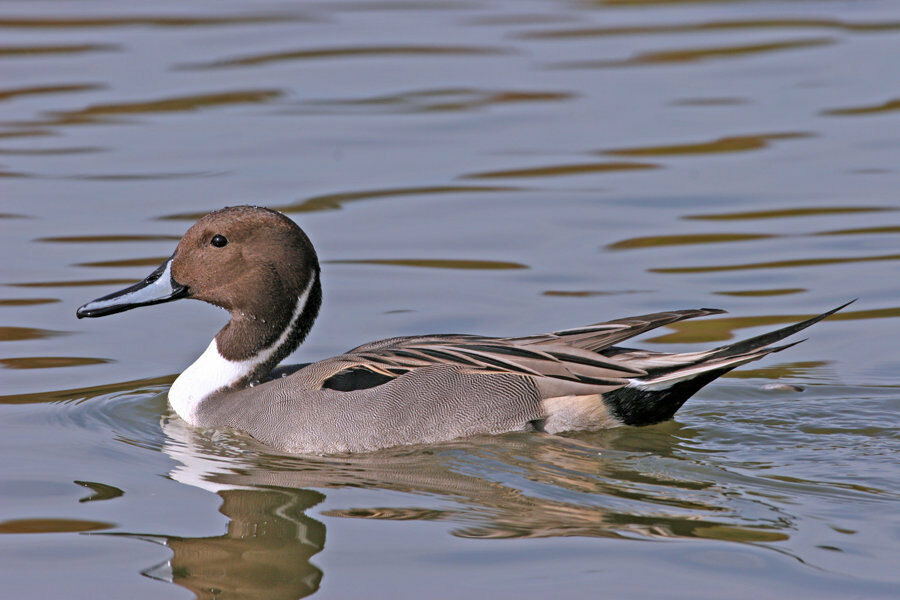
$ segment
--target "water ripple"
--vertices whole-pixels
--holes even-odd
[[[0,101],[7,100],[24,96],[50,94],[54,95],[58,94],[88,91],[93,91],[103,89],[107,86],[100,84],[90,83],[92,84],[65,84],[51,85],[31,86],[15,88],[0,89]]]
[[[810,48],[834,44],[836,40],[832,38],[812,38],[740,45],[718,46],[642,52],[625,59],[573,61],[551,64],[550,68],[565,69],[585,69],[690,63],[715,59],[733,59],[760,54]]]
[[[824,110],[821,114],[831,116],[862,116],[896,111],[900,109],[900,99],[892,99],[879,104],[865,105]]]
[[[110,44],[87,44],[68,44],[33,46],[0,46],[0,58],[25,57],[53,54],[62,54],[66,55],[96,52],[107,52],[120,50],[121,46]]]
[[[302,49],[251,55],[205,62],[185,63],[176,67],[182,69],[208,69],[256,66],[285,61],[354,58],[369,58],[390,56],[407,57],[448,56],[475,56],[494,55],[510,53],[510,49],[498,47],[435,45],[387,45],[383,46],[356,46]]]
[[[865,206],[851,205],[849,206],[800,207],[782,209],[772,209],[738,212],[716,213],[688,215],[681,218],[693,220],[738,220],[773,219],[818,216],[832,216],[862,213],[884,212],[898,210],[894,207],[886,206]]]
[[[321,261],[326,264],[384,265],[389,266],[417,267],[441,269],[487,270],[529,269],[528,265],[505,261],[455,259],[335,259]]]
[[[630,162],[602,162],[598,163],[588,163],[566,164],[515,169],[477,172],[463,175],[459,178],[466,179],[513,178],[554,177],[598,173],[658,169],[662,166],[652,163]]]
[[[625,156],[657,156],[728,153],[749,151],[763,149],[769,146],[770,141],[808,138],[816,135],[810,132],[785,132],[779,133],[734,136],[723,137],[707,142],[624,148],[600,151],[601,154]]]
[[[43,339],[68,335],[70,332],[30,327],[14,326],[0,326],[0,342],[21,341],[28,340]]]
[[[84,366],[116,362],[111,359],[86,357],[42,356],[37,356],[33,357],[0,358],[0,366],[9,369],[41,369]]]
[[[871,33],[892,32],[900,30],[900,21],[868,21],[850,22],[837,19],[782,18],[764,19],[747,18],[739,20],[721,20],[681,23],[565,28],[528,31],[513,36],[519,39],[537,40],[552,39],[571,39],[618,36],[684,33],[701,33],[711,31],[730,31],[750,29],[828,29],[858,33]]]
[[[679,273],[705,273],[762,269],[767,270],[771,269],[804,267],[869,262],[879,262],[900,260],[900,254],[890,254],[888,255],[881,255],[854,257],[838,257],[818,258],[796,259],[725,265],[706,265],[682,267],[668,267],[647,269],[651,272],[672,274]]]
[[[737,330],[745,328],[787,324],[795,323],[815,315],[768,315],[737,317],[727,317],[678,322],[665,326],[675,332],[652,338],[648,341],[659,343],[689,343],[725,341],[733,339]],[[900,317],[900,308],[884,308],[841,312],[829,317],[829,321],[846,320],[860,320],[890,318]]]
[[[114,16],[102,15],[90,16],[76,15],[53,17],[16,17],[6,16],[0,17],[0,27],[20,29],[64,29],[134,27],[138,26],[155,27],[202,27],[252,24],[257,25],[309,21],[313,19],[297,14],[271,14],[259,15],[247,14],[230,16],[216,15],[156,15],[138,16],[130,15]]]
[[[335,99],[313,100],[302,102],[298,111],[291,112],[334,114],[360,114],[387,113],[416,114],[438,112],[471,111],[491,106],[540,102],[557,102],[573,99],[576,95],[571,92],[515,90],[490,90],[470,88],[440,88],[414,91],[356,99]]]
[[[55,298],[8,298],[6,299],[0,299],[0,307],[25,306],[30,306],[53,303],[57,303],[62,300]]]
[[[749,241],[772,238],[777,236],[770,234],[715,233],[704,233],[702,234],[691,234],[646,236],[631,238],[608,244],[606,248],[612,250],[634,249],[641,248],[699,244],[715,244],[719,243]]]
[[[338,192],[318,195],[303,199],[297,202],[273,206],[269,208],[289,213],[303,213],[342,209],[345,204],[362,200],[416,196],[426,196],[442,194],[465,194],[518,191],[523,188],[508,186],[474,186],[440,185],[438,186],[418,186]],[[160,220],[179,220],[194,221],[208,214],[211,210],[166,215],[158,218]]]

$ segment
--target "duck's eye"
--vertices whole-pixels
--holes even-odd
[[[226,246],[228,242],[224,236],[218,234],[213,236],[210,242],[212,246],[219,248]]]

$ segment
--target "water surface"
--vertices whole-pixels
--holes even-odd
[[[622,598],[895,597],[898,537],[898,383],[900,119],[900,9],[888,0],[747,2],[670,0],[371,2],[17,2],[0,0],[0,251],[0,498],[0,575],[9,598],[319,598],[600,597]],[[714,305],[730,314],[675,324],[640,341],[659,351],[693,350],[757,333],[860,297],[859,302],[808,331],[806,343],[746,367],[702,391],[667,424],[552,437],[517,434],[340,457],[281,456],[237,434],[190,430],[171,413],[164,396],[174,376],[201,352],[225,315],[201,303],[175,303],[86,322],[73,318],[76,306],[144,277],[171,249],[191,222],[213,208],[249,203],[282,209],[304,226],[322,257],[325,301],[318,324],[291,362],[312,361],[385,336],[441,332],[523,335],[660,310]]]

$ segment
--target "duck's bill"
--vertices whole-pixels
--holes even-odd
[[[91,317],[101,317],[125,311],[142,306],[152,305],[170,301],[185,297],[188,293],[188,288],[175,282],[172,278],[171,271],[172,256],[146,278],[140,282],[129,287],[89,302],[77,309],[76,314],[78,318]]]

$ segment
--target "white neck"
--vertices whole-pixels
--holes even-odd
[[[218,348],[217,340],[214,338],[202,355],[180,374],[172,385],[168,394],[169,402],[177,414],[184,420],[192,425],[198,425],[197,409],[201,402],[215,392],[231,387],[244,379],[261,364],[269,361],[274,354],[288,339],[295,327],[306,305],[309,294],[315,282],[316,276],[312,275],[303,293],[297,299],[292,316],[287,325],[275,342],[248,359],[237,361],[229,360],[223,357]]]

